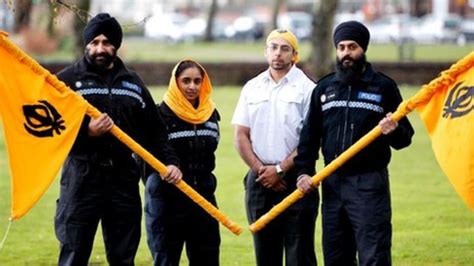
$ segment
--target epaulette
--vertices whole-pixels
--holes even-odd
[[[376,73],[387,79],[389,82],[394,83],[392,84],[396,87],[398,87],[398,86],[395,80],[392,79],[392,78],[385,74],[381,72],[377,71]]]
[[[215,108],[214,111],[217,121],[221,122],[219,121],[221,121],[221,117],[219,111],[218,112],[217,108]]]

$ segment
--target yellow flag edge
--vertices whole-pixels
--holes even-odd
[[[24,64],[30,68],[33,72],[41,76],[45,76],[45,81],[60,92],[64,92],[68,89],[67,86],[48,71],[43,68],[36,62],[23,52],[15,47],[11,42],[5,38],[9,35],[1,30],[0,32],[0,47],[5,49],[9,53],[20,62]],[[51,182],[43,189],[38,192],[36,196],[34,201],[30,204],[21,209],[13,210],[13,205],[11,212],[11,219],[16,220],[20,219],[22,217],[38,202],[41,197],[49,188],[54,179],[51,179]],[[79,95],[74,93],[74,97],[78,97],[80,101],[81,99],[85,104],[88,102]],[[13,184],[13,177],[11,174],[11,168],[10,170],[11,183]],[[11,198],[12,203],[13,199],[14,192],[12,191]],[[58,172],[61,167],[60,165],[56,172]]]

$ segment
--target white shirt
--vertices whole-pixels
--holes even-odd
[[[293,66],[283,79],[282,78],[278,84],[271,78],[269,70],[265,71],[246,83],[241,92],[241,94],[232,119],[232,124],[250,128],[250,139],[252,146],[254,152],[263,164],[277,164],[289,156],[297,147],[304,120],[309,109],[311,94],[316,84],[310,79],[297,67]]]

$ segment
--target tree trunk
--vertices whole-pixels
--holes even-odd
[[[334,19],[339,0],[333,0],[331,1],[320,1],[319,6],[315,5],[313,16],[313,27],[311,37],[311,42],[310,69],[314,76],[318,79],[327,74],[333,71],[332,67],[334,59],[332,56],[334,47],[332,35],[334,24]]]
[[[204,41],[209,42],[215,41],[214,40],[213,31],[214,23],[218,8],[218,5],[217,0],[212,0],[211,5],[210,5],[207,19],[207,23],[204,37]]]
[[[284,4],[285,0],[275,0],[274,3],[272,13],[272,30],[278,28],[278,16],[282,5]]]
[[[20,32],[23,28],[28,27],[30,22],[30,17],[32,6],[32,1],[30,0],[16,0],[14,4],[15,6],[13,31],[16,33]]]
[[[418,17],[420,17],[426,14],[431,12],[432,8],[432,4],[428,3],[424,0],[414,0],[410,1],[410,3],[411,7],[410,8],[410,15]]]
[[[57,15],[57,12],[55,4],[49,3],[49,15],[47,27],[47,31],[48,37],[54,37],[55,34],[54,29],[55,19]]]
[[[90,0],[76,0],[76,6],[78,10],[75,15],[73,24],[74,40],[74,52],[76,59],[82,56],[84,52],[84,48],[85,46],[83,42],[83,31],[86,24],[89,18],[87,15],[90,9]]]

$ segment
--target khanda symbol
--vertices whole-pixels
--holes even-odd
[[[450,118],[448,117],[455,118],[460,117],[466,115],[474,109],[474,86],[469,86],[471,87],[465,86],[461,87],[461,83],[458,83],[451,89],[446,100],[445,105],[443,111],[443,118]]]
[[[42,104],[28,105],[23,105],[23,111],[26,122],[24,125],[25,129],[31,134],[37,137],[53,137],[54,132],[59,135],[61,134],[61,131],[67,128],[63,125],[65,121],[64,121],[58,111],[51,104],[44,100],[41,100],[38,102]]]

